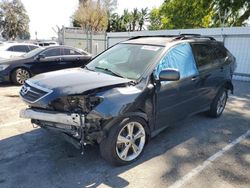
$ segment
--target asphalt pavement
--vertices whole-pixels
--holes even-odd
[[[246,82],[234,81],[235,91],[234,95],[230,95],[226,108],[222,116],[217,119],[212,119],[200,114],[194,116],[181,122],[177,125],[167,129],[156,137],[149,143],[140,159],[131,165],[120,167],[115,167],[110,165],[100,157],[98,146],[89,146],[85,154],[82,156],[79,151],[62,139],[46,131],[39,128],[33,128],[29,121],[18,118],[19,110],[26,106],[18,97],[19,87],[4,85],[0,85],[0,188],[32,188],[36,187],[47,188],[116,187],[170,187],[174,188],[179,187],[197,188],[204,187],[214,188],[221,187],[250,187],[250,83]]]

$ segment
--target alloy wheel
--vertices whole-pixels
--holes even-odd
[[[30,76],[30,75],[28,71],[24,69],[17,69],[16,72],[16,81],[20,84],[24,84],[25,80],[26,80],[31,77]]]
[[[224,109],[226,104],[227,96],[226,91],[224,91],[220,97],[217,104],[217,111],[216,111],[218,115],[222,113]]]
[[[130,122],[124,126],[119,133],[118,136],[116,144],[116,152],[119,158],[124,161],[131,161],[138,157],[142,151],[145,145],[146,135],[144,127],[139,123],[137,122]]]

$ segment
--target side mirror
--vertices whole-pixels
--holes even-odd
[[[36,58],[38,60],[46,58],[45,57],[45,55],[43,54],[39,54]]]
[[[176,69],[164,69],[166,70],[162,70],[159,75],[159,80],[162,81],[176,81],[180,79],[180,72]]]

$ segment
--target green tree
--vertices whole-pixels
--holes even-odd
[[[148,19],[148,8],[142,8],[139,14],[139,31],[141,31],[142,30],[145,23]]]
[[[214,10],[216,13],[213,18],[213,25],[218,27],[219,26],[240,26],[248,24],[245,22],[249,19],[250,15],[250,0],[217,0],[219,1],[214,1],[213,4]]]
[[[124,9],[123,14],[121,15],[116,14],[118,13],[113,13],[110,18],[110,29],[107,31],[110,32],[135,31],[142,30],[145,23],[148,19],[148,8],[144,8],[140,11],[136,8],[132,10],[134,11],[129,12],[128,9]]]
[[[14,40],[18,37],[21,39],[29,39],[30,36],[29,31],[29,18],[24,7],[24,6],[20,0],[16,0],[8,1],[6,0],[0,3],[0,21],[1,25],[0,28],[2,28],[2,35],[5,39],[10,40]]]
[[[195,28],[208,27],[211,22],[213,14],[213,10],[211,4],[212,0],[181,0],[183,1],[175,0],[166,0],[158,10],[156,9],[152,10],[150,16],[151,28],[158,29],[174,29]],[[159,23],[160,21],[159,27],[157,27],[156,23]],[[155,23],[151,22],[153,21],[157,21]]]
[[[149,19],[150,23],[149,29],[174,29],[197,28],[227,26],[240,26],[245,25],[250,15],[250,0],[181,0],[183,1],[175,0],[165,0],[163,4],[158,8],[152,9],[150,13]]]
[[[136,27],[139,23],[139,19],[140,17],[139,12],[137,8],[134,8],[131,14],[132,18],[132,31],[136,31]]]

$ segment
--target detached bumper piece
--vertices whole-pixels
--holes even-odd
[[[30,119],[39,120],[43,121],[56,123],[68,125],[79,127],[83,127],[84,125],[84,119],[85,119],[84,115],[82,115],[74,113],[70,114],[66,113],[62,113],[51,111],[44,110],[30,109],[24,109],[20,111],[20,117],[22,118],[26,118]]]
[[[84,115],[79,114],[75,113],[64,113],[52,111],[27,108],[29,109],[24,109],[20,111],[20,117],[22,118],[26,118],[31,119],[31,122],[38,125],[47,130],[51,131],[56,132],[62,135],[64,139],[72,144],[77,148],[83,150],[85,145],[86,145],[85,140],[84,129],[85,131],[85,125],[84,123],[85,119]]]

